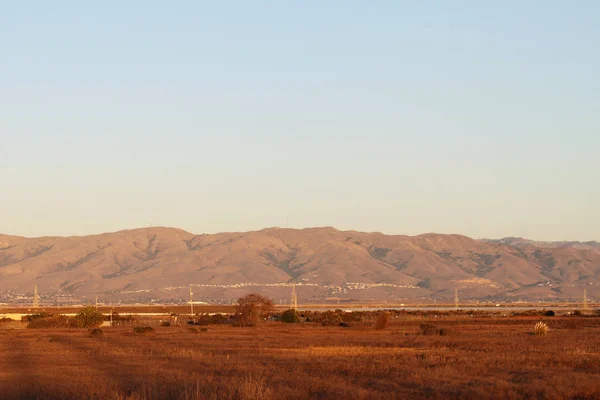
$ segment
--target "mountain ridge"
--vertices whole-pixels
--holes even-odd
[[[330,227],[296,229],[272,227],[255,231],[194,234],[178,228],[164,227],[146,227],[85,236],[52,236],[30,238],[0,234],[0,292],[30,293],[34,281],[48,293],[67,293],[74,296],[99,295],[110,297],[142,292],[159,299],[180,296],[188,285],[198,286],[199,296],[214,299],[237,296],[245,284],[265,285],[274,297],[286,298],[288,285],[297,284],[315,301],[330,297],[381,300],[417,298],[450,298],[457,287],[465,297],[476,299],[505,298],[574,298],[586,286],[590,296],[595,295],[600,281],[600,244],[596,242],[538,242],[520,238],[475,239],[459,234],[388,235],[378,232],[343,231]]]

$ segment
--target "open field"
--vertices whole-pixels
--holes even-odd
[[[256,327],[245,328],[217,325],[204,328],[186,326],[156,327],[155,332],[145,335],[135,335],[130,327],[104,328],[101,335],[93,335],[86,329],[0,329],[0,399],[278,399],[311,398],[327,399],[452,398],[505,398],[600,399],[600,317],[544,317],[550,328],[548,335],[538,336],[530,334],[539,317],[478,318],[465,316],[408,316],[392,319],[386,329],[376,331],[372,318],[350,323],[350,327],[326,327],[311,323],[300,324],[264,323]],[[423,335],[419,326],[425,321],[445,330],[446,335]]]

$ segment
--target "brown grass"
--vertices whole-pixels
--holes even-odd
[[[0,329],[0,399],[7,399],[295,399],[375,399],[408,398],[458,399],[467,398],[492,399],[546,398],[551,399],[600,398],[600,318],[582,318],[556,317],[544,320],[550,327],[549,335],[535,336],[530,333],[539,317],[466,318],[457,316],[443,319],[425,316],[418,318],[391,317],[386,330],[373,330],[374,321],[353,322],[351,328],[325,327],[318,323],[290,324],[268,323],[252,328],[238,328],[227,325],[214,325],[200,335],[189,330],[187,326],[156,327],[153,335],[135,335],[130,327],[103,328],[104,335],[92,336],[87,329]],[[422,323],[430,323],[450,333],[445,336],[420,334]]]

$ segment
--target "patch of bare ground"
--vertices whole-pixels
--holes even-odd
[[[156,327],[152,334],[135,336],[131,327],[105,328],[102,336],[90,335],[86,329],[0,330],[0,398],[5,399],[370,399],[409,398],[460,399],[468,398],[491,399],[591,399],[600,398],[600,318],[579,319],[558,317],[545,319],[551,330],[544,336],[532,336],[533,325],[540,319],[527,317],[469,318],[448,317],[443,319],[423,318],[393,318],[386,329],[376,330],[371,321],[354,322],[349,328],[323,326],[311,323],[297,324],[265,323],[256,327],[238,328],[227,325],[209,326],[207,331],[192,331],[186,326]],[[420,327],[425,322],[444,330],[444,335],[425,335]]]

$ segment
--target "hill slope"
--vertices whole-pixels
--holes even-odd
[[[202,298],[225,298],[239,295],[241,283],[262,284],[272,296],[284,298],[290,290],[285,286],[296,282],[306,296],[315,300],[332,296],[346,298],[381,300],[423,297],[451,298],[455,288],[460,288],[462,298],[506,297],[511,298],[557,298],[580,297],[581,287],[588,287],[588,296],[593,296],[600,280],[600,249],[595,242],[536,243],[522,239],[476,240],[460,235],[425,234],[411,237],[337,230],[333,228],[287,229],[272,228],[253,232],[197,235],[175,228],[145,228],[83,237],[54,237],[28,238],[0,235],[0,292],[30,293],[34,282],[46,293],[62,292],[77,295],[101,294],[116,296],[143,292],[154,298],[181,297],[189,284],[198,285],[194,291]]]

